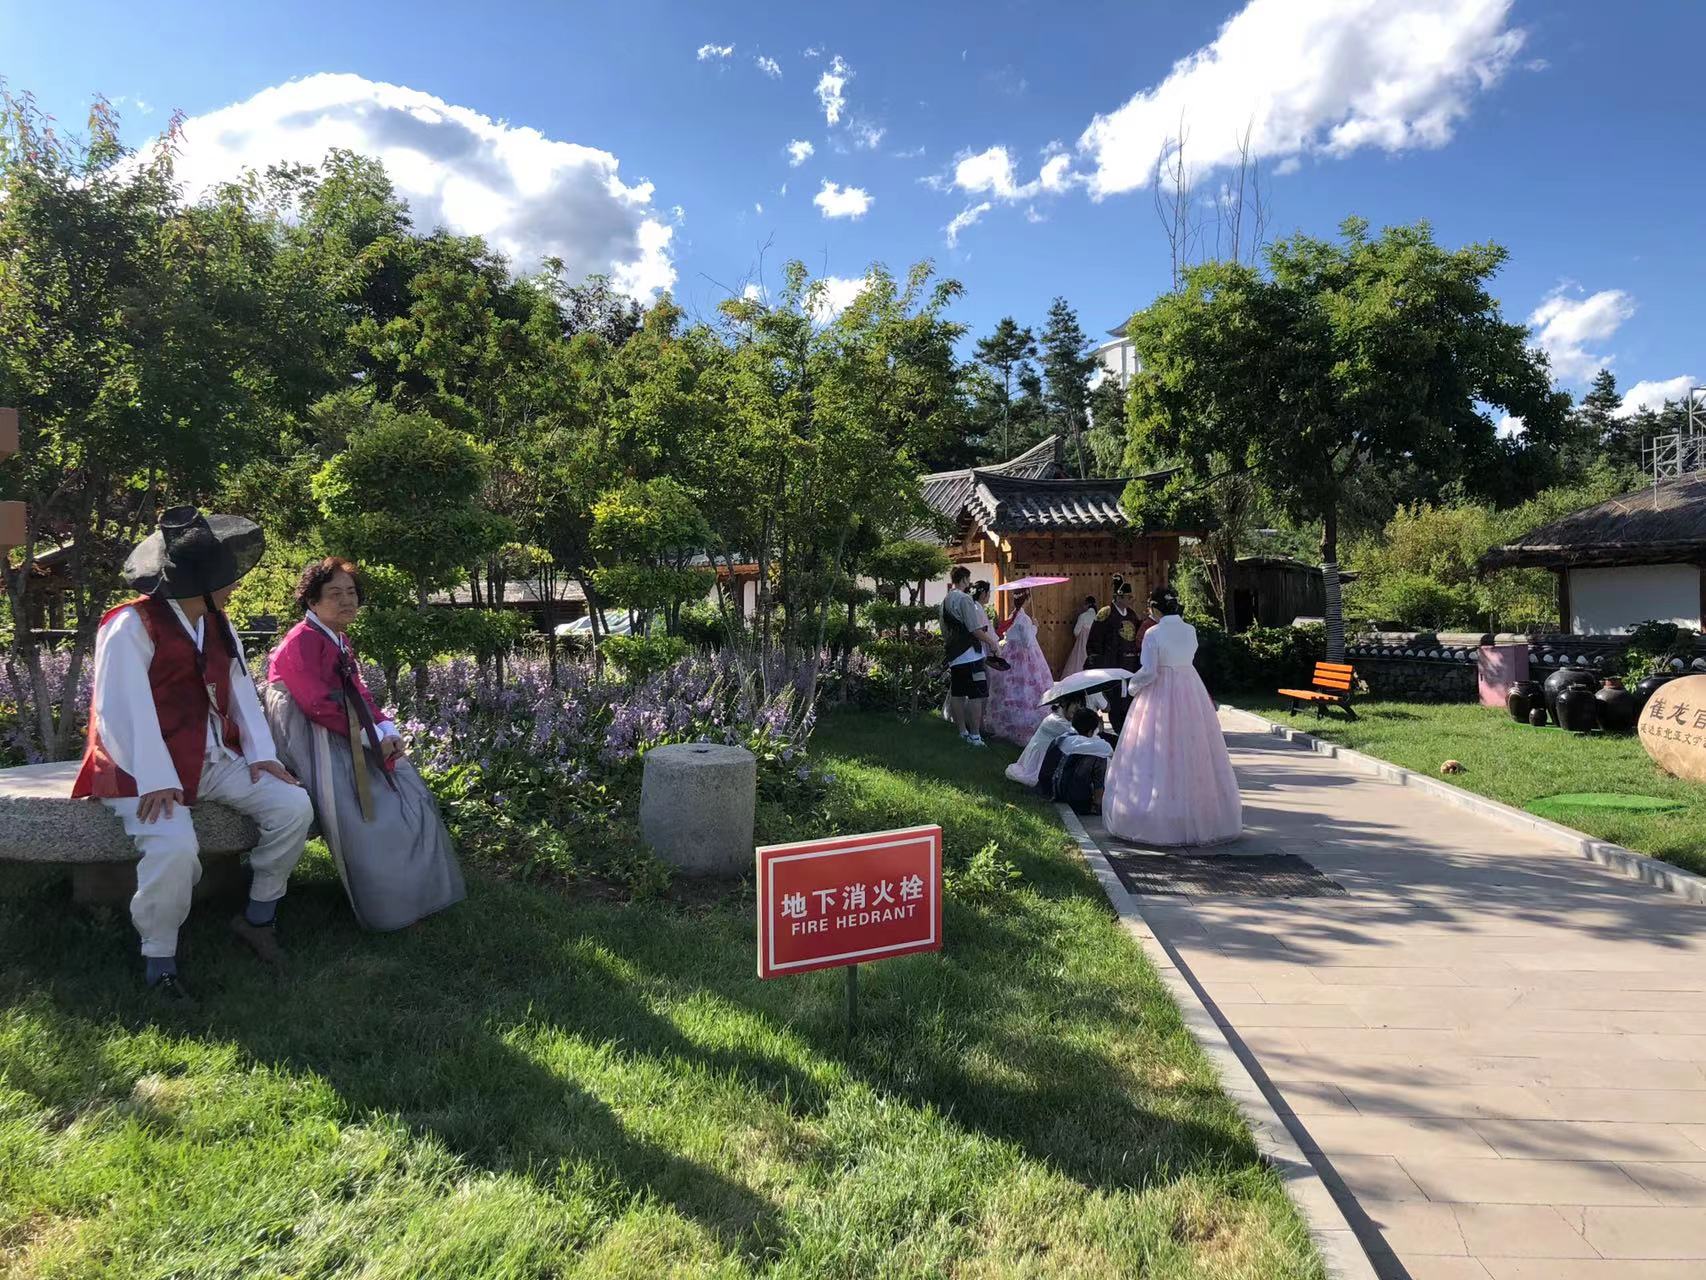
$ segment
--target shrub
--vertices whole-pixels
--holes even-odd
[[[625,678],[631,681],[643,680],[686,658],[689,650],[689,641],[679,636],[655,634],[643,636],[610,636],[604,639],[600,647],[605,659],[614,665]]]
[[[1268,692],[1310,680],[1314,664],[1325,659],[1325,632],[1321,626],[1287,627],[1257,627],[1241,633],[1228,633],[1212,620],[1198,619],[1194,621],[1198,636],[1197,668],[1211,694],[1217,698],[1235,692]]]

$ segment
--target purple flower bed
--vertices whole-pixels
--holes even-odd
[[[590,663],[560,663],[558,683],[552,686],[542,657],[506,661],[502,683],[469,659],[434,664],[424,700],[412,700],[413,680],[406,676],[398,722],[412,759],[434,790],[463,852],[523,874],[543,872],[569,878],[591,875],[643,892],[661,887],[668,874],[642,849],[636,828],[641,759],[651,746],[700,741],[742,745],[758,758],[761,801],[797,808],[813,802],[823,784],[806,762],[806,746],[815,723],[815,710],[799,692],[805,673],[779,661],[765,674],[752,661],[723,653],[688,658],[636,684],[599,676]],[[26,677],[18,689],[0,664],[0,765],[32,762],[40,756],[19,721],[32,713]],[[55,695],[64,682],[66,662],[58,655],[48,658],[49,683]],[[376,693],[385,687],[381,672],[371,667],[364,675]],[[86,709],[89,696],[87,665],[77,706]],[[264,655],[252,655],[254,668],[264,668]]]
[[[667,874],[642,851],[635,827],[641,759],[652,746],[697,741],[743,745],[758,758],[761,797],[785,803],[809,798],[822,783],[804,763],[816,712],[797,691],[800,673],[777,664],[767,682],[750,662],[722,654],[688,658],[637,684],[600,679],[590,664],[562,664],[554,687],[540,658],[507,662],[501,685],[472,661],[456,660],[434,666],[425,698],[399,713],[399,726],[412,758],[434,788],[463,850],[524,873],[543,871],[571,877],[590,874],[643,891],[658,888]],[[368,672],[370,687],[382,687],[378,671]]]
[[[40,763],[43,758],[35,729],[36,711],[28,668],[9,654],[0,655],[0,767]],[[56,703],[65,684],[69,666],[69,650],[44,653],[42,663],[50,700]],[[77,740],[80,744],[92,687],[92,658],[85,661],[79,674],[79,691],[74,703],[78,724]]]

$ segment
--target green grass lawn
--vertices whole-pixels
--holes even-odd
[[[1621,792],[1673,800],[1683,807],[1667,813],[1629,813],[1577,807],[1547,808],[1545,817],[1696,872],[1706,872],[1706,785],[1677,779],[1656,768],[1635,736],[1576,736],[1555,728],[1538,729],[1518,724],[1503,711],[1472,704],[1434,704],[1391,701],[1358,701],[1356,723],[1330,711],[1324,721],[1306,712],[1289,719],[1278,701],[1239,697],[1234,704],[1322,738],[1435,777],[1444,761],[1456,759],[1466,770],[1443,780],[1523,809],[1538,799],[1559,794]]]
[[[152,1022],[140,999],[129,923],[79,915],[60,884],[0,888],[0,1274],[18,1277],[660,1277],[1316,1277],[1321,1273],[1304,1229],[1141,955],[1122,933],[1050,812],[999,777],[1009,753],[973,753],[941,723],[850,713],[825,720],[813,751],[837,776],[821,811],[793,825],[856,830],[940,820],[957,856],[994,839],[1025,875],[1014,893],[949,894],[945,952],[865,968],[860,1036],[844,1034],[842,975],[823,972],[761,984],[754,976],[752,896],[743,886],[709,902],[624,905],[522,885],[472,869],[468,902],[399,936],[358,932],[323,853],[306,862],[280,918],[294,958],[289,977],[272,981],[221,932],[221,911],[199,907],[184,942],[185,973],[200,982],[201,1010],[175,1023]]]

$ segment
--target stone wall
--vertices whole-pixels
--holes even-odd
[[[1602,676],[1622,673],[1628,637],[1556,635],[1489,635],[1476,633],[1376,632],[1358,636],[1347,647],[1347,661],[1355,668],[1371,697],[1440,702],[1478,701],[1479,691],[1476,662],[1480,645],[1528,643],[1531,679],[1542,680],[1560,668],[1584,668]],[[1706,641],[1697,641],[1695,668],[1706,668]]]

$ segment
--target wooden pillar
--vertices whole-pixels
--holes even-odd
[[[1559,619],[1560,623],[1559,630],[1563,633],[1570,633],[1572,629],[1572,614],[1569,581],[1569,570],[1566,566],[1555,570],[1557,578]]]
[[[23,542],[25,524],[23,503],[14,501],[0,502],[0,556]],[[19,426],[17,409],[0,408],[0,462],[18,452],[19,446]]]

